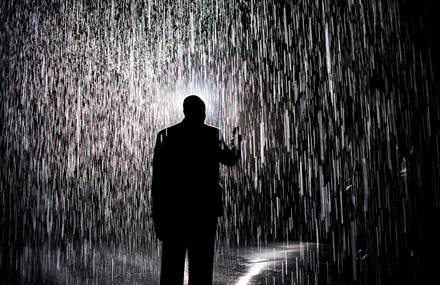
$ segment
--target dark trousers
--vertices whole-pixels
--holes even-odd
[[[181,236],[177,235],[163,239],[162,246],[162,257],[160,281],[160,285],[182,285],[184,278],[185,255],[188,251],[188,268],[189,285],[207,285],[212,284],[214,250],[217,222],[217,218],[199,225],[189,225]]]

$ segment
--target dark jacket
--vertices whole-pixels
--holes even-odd
[[[219,180],[219,162],[232,167],[240,158],[240,151],[230,150],[225,143],[220,130],[214,127],[203,124],[196,125],[188,123],[184,118],[182,122],[160,131],[158,134],[154,151],[153,166],[152,197],[153,207],[152,211],[155,229],[160,240],[168,233],[174,232],[188,223],[221,216],[223,208]]]

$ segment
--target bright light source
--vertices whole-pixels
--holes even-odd
[[[177,87],[174,91],[169,94],[169,102],[170,104],[169,109],[172,113],[177,115],[177,120],[183,117],[183,102],[186,97],[190,95],[195,95],[199,97],[204,101],[206,108],[206,123],[217,125],[220,118],[221,110],[221,106],[218,94],[205,85],[196,85],[192,84],[188,86],[181,86]]]

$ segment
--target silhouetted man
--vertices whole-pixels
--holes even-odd
[[[224,141],[220,129],[204,124],[205,116],[205,104],[199,97],[192,95],[185,98],[183,105],[185,118],[179,123],[163,130],[158,133],[153,160],[153,180],[152,184],[153,216],[154,224],[157,237],[162,241],[162,259],[160,280],[162,285],[183,284],[185,254],[188,250],[189,278],[189,285],[207,285],[212,284],[214,245],[218,217],[222,215],[223,211],[219,181],[219,163],[232,166],[240,159],[240,140],[238,136],[236,145],[229,149]]]

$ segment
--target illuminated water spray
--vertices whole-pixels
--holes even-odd
[[[421,45],[414,39],[424,17],[407,20],[408,2],[384,1],[292,1],[162,1],[44,1],[23,4],[15,1],[2,1],[0,5],[0,132],[0,194],[2,247],[15,249],[17,254],[5,255],[4,260],[22,259],[22,270],[33,276],[25,257],[38,248],[59,249],[59,264],[64,257],[98,266],[95,249],[106,248],[120,257],[110,257],[117,272],[124,251],[143,251],[144,261],[133,257],[132,264],[157,273],[158,243],[152,230],[150,189],[152,154],[156,132],[183,119],[182,100],[189,94],[199,95],[207,104],[207,123],[220,128],[228,139],[234,126],[239,126],[243,137],[243,157],[237,170],[223,170],[225,216],[220,221],[217,250],[221,253],[234,246],[265,245],[272,241],[307,241],[317,243],[328,249],[327,267],[361,280],[368,265],[380,274],[386,274],[383,268],[397,269],[399,256],[419,253],[412,245],[419,243],[419,209],[425,208],[418,201],[428,200],[440,206],[439,192],[419,189],[438,189],[439,162],[429,160],[438,155],[439,134],[433,122],[438,122],[440,109],[431,66],[431,51],[428,44]],[[303,282],[314,282],[316,275],[298,269]],[[76,260],[73,256],[79,246],[81,254]],[[250,269],[250,276],[261,268]]]

